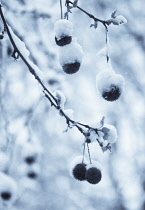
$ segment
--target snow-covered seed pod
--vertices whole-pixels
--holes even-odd
[[[18,196],[18,192],[17,194],[18,191],[16,182],[10,177],[5,174],[1,172],[0,173],[0,202],[3,206],[3,204],[6,205],[13,204],[16,200]]]
[[[75,61],[72,63],[68,63],[63,65],[63,68],[64,72],[69,73],[67,74],[72,74],[77,72],[79,70],[80,66],[80,62]]]
[[[36,172],[32,170],[33,171],[29,171],[27,174],[27,177],[32,179],[36,179],[38,176],[38,174]]]
[[[3,34],[0,34],[0,38],[1,40],[5,37],[4,36]]]
[[[111,144],[116,142],[118,137],[117,134],[116,128],[112,125],[106,124],[104,124],[103,128],[101,130],[104,134],[103,139],[107,141],[108,143],[112,143]]]
[[[96,85],[103,98],[108,101],[112,101],[110,102],[117,100],[121,95],[123,91],[124,87],[124,80],[122,76],[118,74],[114,74],[116,73],[112,71],[105,71],[98,73],[96,77]]]
[[[87,181],[91,184],[96,184],[100,182],[102,178],[101,165],[99,162],[95,161],[93,161],[92,164],[87,165],[87,169],[85,177],[86,181]]]
[[[54,26],[55,31],[55,35],[56,33],[55,38],[56,44],[59,46],[64,46],[70,44],[72,40],[73,26],[73,25],[70,21],[65,19],[62,19],[55,22],[55,28]]]
[[[59,49],[59,57],[60,63],[65,73],[70,74],[76,73],[79,69],[82,61],[83,55],[84,54],[82,48],[78,43],[76,39],[74,38],[72,42],[71,43],[71,44],[65,46]]]
[[[82,161],[83,157],[81,156],[77,156],[73,161],[71,164],[71,168],[70,172],[72,176],[73,177],[78,180],[80,181],[84,181],[85,180],[86,168],[86,163],[84,162],[82,164]],[[84,159],[85,162],[86,160]]]
[[[36,162],[36,157],[34,156],[30,156],[32,155],[28,156],[25,158],[25,161],[26,163],[31,165],[32,164]]]

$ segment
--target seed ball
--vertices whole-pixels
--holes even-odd
[[[1,33],[0,36],[1,41],[4,37]]]
[[[76,165],[73,169],[72,173],[75,179],[79,180],[80,181],[86,180],[85,179],[86,169],[86,165],[82,163],[80,163]]]
[[[113,101],[117,100],[120,96],[121,95],[121,91],[119,87],[116,85],[111,84],[109,88],[106,89],[108,90],[103,91],[102,96],[105,100],[109,101]]]
[[[34,163],[35,161],[35,157],[31,156],[29,156],[25,158],[25,162],[30,165]]]
[[[28,177],[32,179],[36,179],[37,178],[37,174],[34,172],[29,172],[27,175]]]
[[[64,46],[70,44],[72,40],[73,26],[73,24],[69,21],[65,19],[61,19],[61,20],[56,21],[54,26],[55,34],[55,40],[57,45],[60,46]]]
[[[11,197],[11,193],[9,192],[2,192],[1,194],[1,198],[4,200],[9,200]]]
[[[64,46],[70,44],[72,40],[72,37],[70,36],[65,36],[60,39],[57,39],[57,37],[55,37],[55,41],[58,46]]]
[[[70,74],[76,73],[79,69],[80,67],[80,63],[78,62],[74,62],[76,63],[68,63],[64,65],[63,64],[63,69],[65,73]]]
[[[101,171],[97,168],[93,167],[91,168],[89,168],[86,172],[86,176],[85,177],[87,181],[91,184],[96,184],[100,182],[102,177]]]

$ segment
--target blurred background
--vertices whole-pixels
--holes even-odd
[[[127,24],[117,26],[109,25],[110,51],[110,57],[114,71],[124,77],[125,81],[125,89],[120,99],[114,102],[109,102],[100,97],[96,89],[95,78],[97,73],[102,70],[104,57],[98,57],[97,54],[105,45],[105,29],[100,23],[97,29],[89,27],[94,21],[80,11],[74,8],[69,16],[69,20],[73,23],[74,27],[73,36],[77,38],[84,51],[84,58],[79,72],[73,75],[68,75],[64,73],[59,63],[58,52],[58,47],[55,42],[54,22],[60,19],[60,5],[58,0],[33,0],[6,0],[2,1],[3,9],[7,22],[11,27],[13,31],[25,44],[30,53],[30,58],[41,70],[44,74],[44,81],[48,88],[53,92],[57,89],[63,92],[67,99],[65,109],[74,109],[74,119],[89,125],[94,124],[95,121],[100,121],[105,115],[105,122],[113,125],[117,128],[118,134],[118,142],[112,146],[112,153],[107,152],[103,153],[99,146],[95,143],[90,144],[90,149],[92,160],[98,160],[102,165],[103,169],[101,182],[96,185],[92,185],[86,182],[79,182],[70,176],[70,163],[77,156],[82,155],[84,138],[76,128],[71,129],[67,133],[63,133],[67,126],[65,121],[49,103],[45,97],[38,83],[30,73],[21,59],[15,61],[11,56],[13,52],[13,48],[6,34],[0,42],[0,132],[0,151],[8,154],[10,160],[7,169],[7,173],[17,181],[19,198],[14,202],[12,206],[1,206],[2,210],[8,209],[15,210],[86,210],[145,210],[145,134],[144,130],[145,122],[145,79],[144,75],[145,65],[145,14],[143,8],[144,1],[124,0],[115,1],[107,0],[93,0],[87,1],[79,0],[78,5],[96,17],[105,20],[109,19],[112,12],[117,9],[117,15],[122,15],[128,20]],[[41,157],[38,162],[38,170],[36,169],[37,176],[32,179],[25,178],[26,168],[20,159],[23,157],[23,151],[28,151],[24,144],[29,141],[38,146],[37,150]],[[65,3],[63,0],[63,11],[66,12]],[[0,25],[1,32],[3,29],[3,25],[1,20]]]

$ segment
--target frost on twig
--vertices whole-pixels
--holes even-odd
[[[124,16],[120,15],[116,16],[118,15],[116,15],[117,11],[116,9],[111,15],[111,19],[107,20],[106,23],[108,25],[112,24],[115,25],[119,25],[127,23],[127,20]]]

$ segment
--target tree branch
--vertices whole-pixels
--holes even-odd
[[[18,53],[18,54],[26,65],[28,67],[29,71],[35,78],[42,87],[43,88],[43,92],[45,96],[49,101],[52,106],[53,106],[59,111],[60,115],[66,119],[66,122],[69,128],[72,126],[72,127],[76,127],[85,137],[86,139],[87,135],[86,134],[88,130],[89,130],[93,130],[99,137],[98,132],[99,129],[95,128],[92,128],[91,126],[78,122],[77,122],[73,120],[68,117],[60,106],[59,106],[57,98],[49,91],[43,83],[40,78],[37,74],[34,69],[25,58],[18,48],[13,38],[6,21],[2,10],[2,5],[0,5],[0,15],[2,19],[4,26],[8,35],[10,41],[14,49],[14,51]],[[94,19],[94,16],[93,16],[88,13],[87,13],[90,17]],[[105,24],[104,21],[97,19],[98,20],[104,24]],[[85,130],[81,127],[83,127],[87,130]]]
[[[101,23],[106,27],[107,27],[107,22],[104,20],[99,19],[95,17],[91,14],[86,11],[80,7],[78,6],[75,7],[77,8],[91,18],[95,21],[97,21]],[[73,2],[72,2],[68,0],[65,2],[72,4],[73,6]]]

